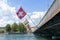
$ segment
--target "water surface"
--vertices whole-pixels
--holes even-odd
[[[37,36],[33,34],[0,34],[0,40],[49,40],[49,39],[39,36]]]

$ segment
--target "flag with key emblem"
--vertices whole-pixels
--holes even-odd
[[[26,13],[21,6],[20,8],[16,14],[17,14],[18,18],[22,19],[26,14]]]

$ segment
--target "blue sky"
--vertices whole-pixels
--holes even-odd
[[[54,0],[8,0],[8,4],[11,6],[13,6],[17,8],[16,10],[18,10],[20,6],[22,6],[26,12],[30,12],[37,11],[46,11],[50,6],[53,1]]]
[[[6,24],[13,24],[15,21],[16,23],[23,22],[27,18],[29,22],[30,25],[31,25],[31,27],[37,25],[40,21],[46,12],[47,12],[48,8],[50,7],[54,0],[0,0],[0,27],[4,27]],[[19,10],[20,6],[22,6],[22,8],[25,10],[25,12],[30,16],[30,18],[27,15],[21,20],[16,15],[16,13]],[[35,25],[32,23],[31,19],[33,20],[34,23],[36,24]],[[31,19],[30,19],[31,18]]]

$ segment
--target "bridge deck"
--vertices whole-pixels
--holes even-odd
[[[37,26],[38,28],[34,31],[35,32],[33,33],[39,35],[37,34],[41,35],[40,34],[44,36],[44,35],[47,36],[58,36],[59,35],[60,37],[60,0],[55,0],[53,4],[50,8],[47,13],[41,21],[41,23]]]

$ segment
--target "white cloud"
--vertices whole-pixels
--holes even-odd
[[[10,24],[15,23],[13,22],[19,23],[19,20],[21,20],[17,17],[16,12],[16,8],[9,5],[8,4],[7,0],[0,0],[0,18],[1,16],[0,21],[0,27],[4,27],[6,24]],[[33,20],[33,22],[37,22],[34,20],[42,18],[46,11],[44,12],[32,12],[32,16],[31,14],[30,16],[32,20],[32,21],[29,19],[29,17],[25,16],[23,19],[27,18],[31,26],[35,26],[34,25],[32,22]],[[30,14],[30,13],[29,12],[29,14]]]
[[[2,15],[6,15],[10,13],[10,14],[14,14],[16,12],[15,7],[12,7],[8,5],[7,0],[0,0],[0,14]]]
[[[43,12],[33,12],[33,15],[30,17],[33,19],[38,19],[43,17],[46,12],[47,11]]]
[[[32,15],[30,16],[32,18],[29,20],[29,22],[31,26],[34,26],[38,24],[44,15],[45,15],[46,11],[43,12],[43,11],[41,12],[39,11],[39,12],[32,12]],[[39,22],[35,20],[39,20]],[[31,20],[33,20],[31,21]],[[33,21],[33,22],[32,22]]]
[[[2,27],[6,25],[8,21],[8,17],[2,17],[2,19],[0,19],[0,27]]]
[[[0,18],[1,16],[0,23],[0,27],[3,27],[7,24],[11,24],[16,21],[12,20],[13,19],[17,20],[17,22],[18,22],[17,18],[18,19],[16,16],[16,8],[15,7],[11,7],[10,4],[9,6],[7,0],[0,0]]]

